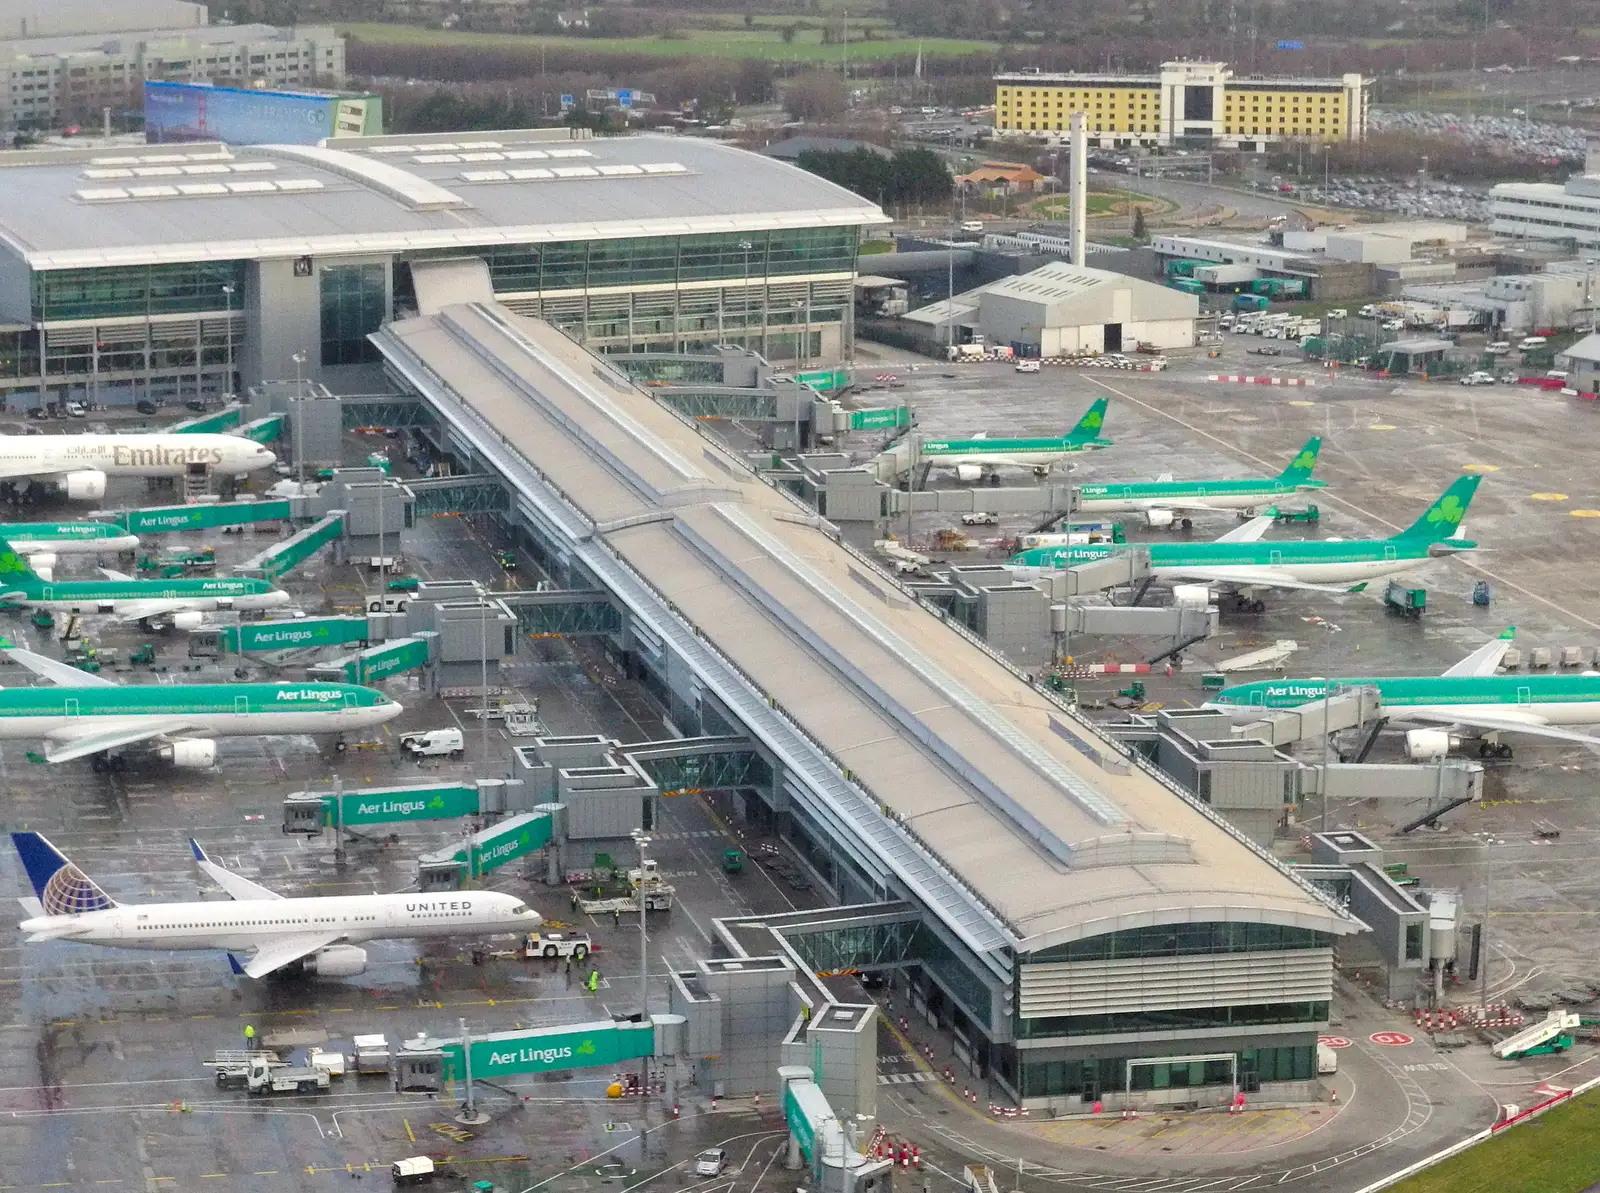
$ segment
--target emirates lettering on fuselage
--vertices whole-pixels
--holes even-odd
[[[224,459],[221,448],[156,446],[138,447],[118,444],[112,446],[112,466],[117,467],[164,467],[199,464],[220,465]]]

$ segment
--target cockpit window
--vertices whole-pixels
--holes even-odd
[[[525,903],[518,903],[511,909],[511,914],[519,916],[528,913],[529,909]]]

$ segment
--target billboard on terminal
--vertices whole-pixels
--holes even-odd
[[[302,93],[223,87],[201,84],[151,81],[144,84],[145,129],[147,143],[218,141],[234,145],[267,144],[314,144],[329,138],[380,134],[382,130],[381,97]]]

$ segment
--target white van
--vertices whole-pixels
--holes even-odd
[[[1512,345],[1507,341],[1494,341],[1487,344],[1485,350],[1488,353],[1494,355],[1502,355],[1509,354],[1512,349]]]
[[[1528,336],[1519,341],[1517,347],[1519,351],[1528,351],[1543,347],[1547,342],[1546,338],[1541,336]]]
[[[1337,1051],[1329,1045],[1319,1042],[1317,1046],[1317,1070],[1319,1075],[1330,1075],[1337,1072]]]
[[[464,752],[464,736],[460,728],[445,728],[404,734],[398,739],[401,747],[416,757],[442,756],[461,757]]]
[[[400,1186],[432,1182],[435,1173],[435,1165],[433,1160],[426,1156],[416,1156],[395,1161],[391,1167],[391,1172],[393,1183]]]

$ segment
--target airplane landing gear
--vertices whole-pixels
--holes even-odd
[[[1191,518],[1185,517],[1180,520],[1180,528],[1184,531],[1189,531],[1193,529],[1193,522]]]
[[[91,756],[91,766],[94,774],[121,773],[126,770],[126,760],[122,755],[103,752]]]
[[[1262,615],[1266,610],[1266,603],[1262,600],[1241,596],[1236,597],[1236,611]]]
[[[1479,757],[1509,760],[1514,757],[1513,747],[1508,744],[1484,740],[1479,743]]]

